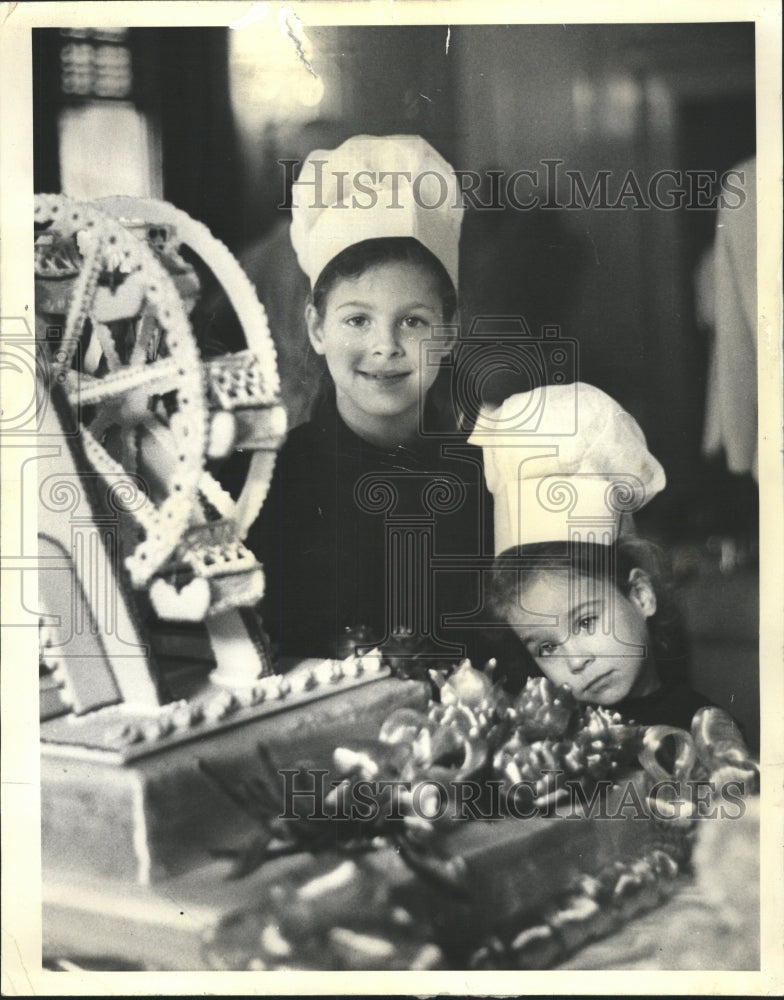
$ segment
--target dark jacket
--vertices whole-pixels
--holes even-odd
[[[690,688],[687,683],[673,681],[662,685],[651,694],[636,698],[627,698],[611,707],[624,717],[641,725],[647,726],[660,724],[678,727],[690,731],[692,719],[698,709],[712,704],[709,699]]]
[[[403,628],[436,641],[451,658],[473,654],[478,628],[444,621],[444,614],[468,616],[480,606],[479,558],[492,562],[491,505],[484,486],[480,450],[466,444],[464,437],[421,436],[415,446],[402,446],[390,451],[373,446],[354,434],[338,415],[333,390],[317,403],[311,421],[293,430],[279,453],[270,493],[246,541],[263,566],[267,586],[261,608],[265,628],[284,656],[335,656],[336,643],[347,628],[367,627],[375,640],[384,641],[394,629]]]

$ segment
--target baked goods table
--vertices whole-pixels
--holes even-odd
[[[187,971],[216,967],[205,960],[205,929],[216,926],[223,914],[253,906],[277,879],[287,876],[301,866],[301,858],[285,858],[240,881],[227,880],[227,863],[215,862],[199,872],[164,883],[154,888],[84,879],[78,885],[49,881],[44,888],[44,964],[59,969],[64,958],[70,967],[124,970]],[[759,832],[757,803],[751,800],[744,820],[707,821],[697,836],[694,878],[684,880],[672,898],[654,910],[637,916],[609,936],[592,942],[554,967],[564,970],[759,970]],[[429,958],[423,945],[412,957]]]
[[[42,486],[67,477],[73,489],[42,491],[38,544],[52,571],[41,574],[40,669],[54,684],[42,693],[42,825],[44,957],[49,968],[173,970],[242,969],[381,970],[596,968],[751,968],[755,965],[758,837],[753,799],[733,800],[743,819],[679,819],[676,800],[663,798],[664,818],[643,810],[657,779],[733,781],[756,781],[756,769],[736,743],[731,722],[710,710],[691,731],[643,731],[607,711],[579,705],[541,679],[512,698],[467,662],[406,679],[390,676],[394,660],[378,650],[303,665],[279,675],[255,612],[263,572],[240,540],[264,498],[284,428],[274,361],[262,309],[228,254],[192,220],[165,204],[114,199],[99,209],[41,195],[36,202],[37,319],[43,333],[66,330],[50,347],[54,383],[40,438],[54,446],[38,463]],[[180,247],[197,249],[227,289],[248,337],[248,351],[202,359],[186,318],[199,287]],[[150,608],[164,621],[206,621],[213,669],[208,679],[181,649],[189,677],[180,691],[150,655]],[[334,776],[326,820],[281,808],[280,780],[287,774]],[[255,471],[235,500],[224,492],[205,464],[234,448],[252,450]],[[402,787],[403,810],[390,815],[389,784]],[[732,854],[747,859],[724,878],[716,868]],[[149,465],[150,493],[133,488],[140,467]],[[342,817],[342,808],[370,804],[372,815]],[[447,817],[427,811],[445,788]],[[74,555],[89,549],[102,572]],[[125,546],[124,571],[113,557],[121,540]],[[574,797],[588,815],[567,814]],[[594,816],[597,802],[615,817]],[[628,819],[620,804],[643,811]],[[210,853],[234,851],[234,863]]]
[[[628,757],[625,740],[656,776],[663,740],[676,735],[682,750],[696,744],[706,753],[700,730],[663,733],[652,756],[631,728],[573,704],[546,683],[533,682],[512,702],[467,663],[442,685],[440,702],[428,702],[425,684],[392,678],[376,663],[377,676],[345,681],[349,688],[283,709],[275,703],[194,737],[170,735],[122,762],[102,762],[73,745],[52,743],[44,757],[44,949],[50,966],[161,971],[238,970],[411,971],[449,969],[748,969],[759,968],[759,797],[712,798],[708,815],[678,817],[687,802],[664,800],[651,810],[651,775]],[[461,773],[433,761],[463,760],[494,735],[501,741],[494,757],[499,795],[505,773],[518,776],[546,751],[576,765],[582,745],[599,750],[596,766],[613,780],[562,782],[562,771],[543,772],[529,789],[518,780],[492,819],[456,814],[424,818],[427,786],[458,789],[457,801],[479,807],[454,777]],[[408,778],[418,810],[401,794],[399,825],[380,813],[350,824],[357,803],[369,806],[373,783],[366,776]],[[329,661],[265,681],[266,688],[305,698],[304,680],[335,672]],[[521,735],[543,726],[565,736],[527,745]],[[74,739],[80,725],[71,721],[49,736]],[[711,714],[701,717],[707,732],[717,723]],[[464,718],[485,723],[466,729]],[[209,860],[214,847],[227,857]]]

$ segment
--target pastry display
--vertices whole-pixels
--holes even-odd
[[[49,570],[39,576],[40,654],[49,707],[42,723],[42,845],[45,870],[74,877],[83,873],[150,884],[209,860],[210,846],[230,829],[234,818],[199,769],[199,760],[217,757],[241,768],[260,740],[284,760],[294,745],[322,760],[346,722],[369,736],[392,705],[424,705],[425,685],[393,683],[378,656],[302,663],[284,678],[274,673],[273,655],[255,607],[263,591],[263,569],[241,540],[266,495],[278,447],[286,433],[274,353],[263,308],[235,259],[203,226],[167,203],[117,197],[85,205],[55,194],[37,197],[35,254],[38,334],[46,355],[49,399],[41,427],[41,443],[49,443],[40,463],[39,550]],[[198,296],[200,279],[184,248],[221,282],[246,331],[247,347],[235,353],[204,357],[187,318]],[[153,637],[169,621],[175,647],[184,626],[200,624],[185,673],[167,670],[165,644]],[[236,448],[250,454],[249,472],[237,495],[232,497],[216,476],[214,462]],[[337,697],[354,691],[349,705]]]
[[[298,850],[307,861],[270,887],[261,905],[228,913],[207,935],[206,954],[213,967],[258,969],[550,968],[590,941],[606,936],[637,915],[667,900],[688,875],[696,825],[716,814],[718,797],[731,788],[736,803],[759,788],[757,771],[731,718],[719,709],[701,709],[690,733],[669,727],[640,728],[605,710],[582,706],[544,679],[531,680],[515,700],[493,687],[485,674],[465,663],[441,685],[441,698],[425,712],[399,708],[384,721],[376,741],[350,741],[336,748],[328,783],[307,784],[306,773],[290,772],[291,787],[275,792],[251,771],[225,787],[235,802],[253,817],[264,832],[235,855],[236,872],[244,874],[280,851]],[[264,808],[279,811],[285,801],[288,824],[267,822]]]
[[[496,684],[492,664],[433,662],[398,635],[380,649],[361,627],[339,640],[337,658],[304,660],[282,674],[255,608],[264,588],[264,570],[242,542],[266,495],[285,426],[273,348],[262,306],[231,254],[196,221],[166,203],[116,197],[87,205],[55,194],[36,198],[36,318],[51,403],[41,427],[39,549],[48,571],[40,573],[41,756],[44,952],[55,957],[115,959],[149,969],[425,970],[447,968],[548,968],[638,914],[665,902],[687,875],[695,826],[713,803],[712,793],[690,798],[692,786],[735,785],[736,797],[756,791],[757,771],[729,717],[712,708],[697,714],[691,734],[669,727],[642,728],[606,709],[583,705],[542,677],[512,697]],[[238,352],[205,357],[188,320],[201,288],[191,252],[210,269],[234,305],[248,343]],[[213,465],[237,449],[250,453],[249,473],[235,496],[222,485]],[[174,623],[168,641],[152,641],[162,622]]]

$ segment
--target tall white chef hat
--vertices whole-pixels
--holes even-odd
[[[495,554],[516,546],[538,542],[579,540],[610,544],[617,538],[621,515],[638,510],[666,486],[663,468],[647,449],[645,438],[637,422],[616,401],[594,386],[579,382],[568,385],[546,386],[509,397],[499,408],[481,410],[469,442],[483,447],[485,479],[494,498]]]
[[[407,135],[379,136],[359,135],[351,138],[333,150],[315,150],[309,154],[292,189],[291,239],[300,265],[313,286],[327,263],[348,247],[365,240],[386,237],[413,237],[431,251],[444,266],[456,289],[458,278],[458,248],[463,209],[460,185],[452,167],[421,136]]]

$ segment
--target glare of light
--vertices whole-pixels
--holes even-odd
[[[285,120],[309,116],[311,109],[320,103],[324,95],[324,84],[313,68],[311,46],[297,18],[273,18],[264,17],[231,31],[229,54],[232,104],[237,121],[241,126],[252,127],[262,120]]]

